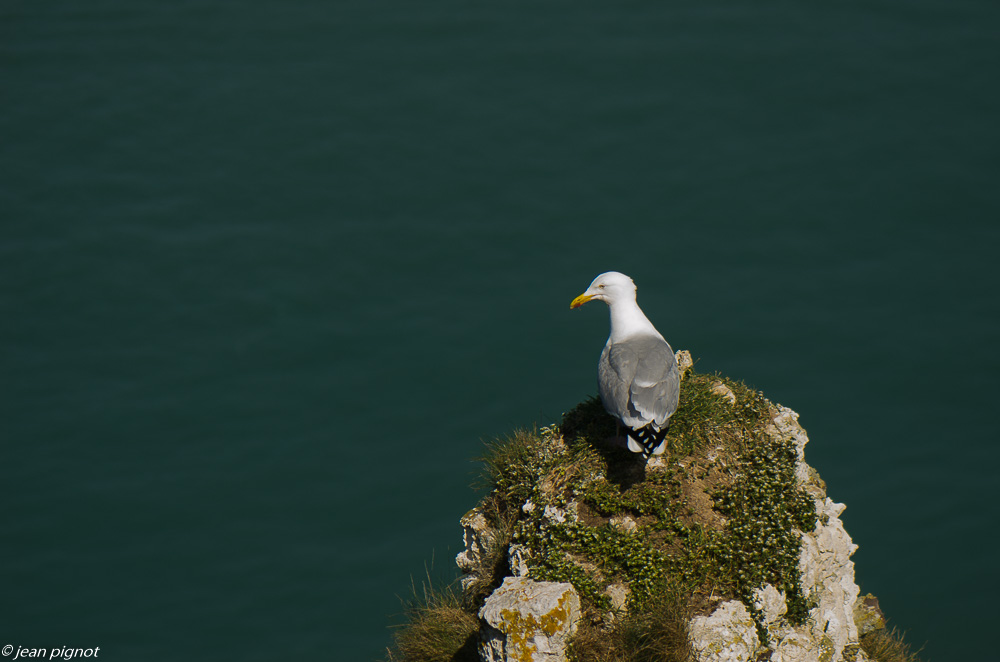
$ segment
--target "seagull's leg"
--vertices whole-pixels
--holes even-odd
[[[628,440],[627,435],[623,438],[621,431],[622,426],[621,421],[616,418],[616,431],[614,439],[612,445],[616,447],[621,447],[628,448]]]

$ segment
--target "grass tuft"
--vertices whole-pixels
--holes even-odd
[[[463,608],[461,599],[453,588],[434,589],[428,580],[419,594],[414,588],[414,599],[407,606],[405,612],[407,622],[397,628],[393,638],[393,647],[387,650],[386,662],[479,662],[477,647],[479,622],[476,615]]]
[[[692,616],[686,595],[675,587],[664,586],[647,601],[647,609],[624,617],[612,623],[610,627],[600,628],[589,622],[584,622],[572,640],[569,653],[572,662],[691,662],[694,658],[688,635],[688,624]]]
[[[881,628],[861,637],[861,647],[873,662],[920,662],[919,651],[912,651],[910,645],[904,641],[904,635],[895,629]]]

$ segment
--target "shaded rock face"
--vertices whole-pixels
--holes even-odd
[[[885,618],[880,608],[878,600],[872,593],[867,595],[859,597],[854,607],[854,618],[858,631],[859,636],[863,636],[880,629],[884,628],[886,624]]]
[[[478,508],[470,511],[459,520],[463,528],[463,541],[466,548],[456,556],[456,565],[464,574],[462,581],[463,590],[467,588],[479,578],[475,571],[479,568],[487,545],[491,542],[491,532],[487,520]]]
[[[575,633],[580,616],[580,599],[570,583],[538,582],[522,577],[507,577],[503,583],[486,601],[479,614],[486,626],[481,633],[480,658],[485,662],[565,662],[569,637]]]

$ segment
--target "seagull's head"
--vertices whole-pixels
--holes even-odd
[[[618,301],[635,300],[636,287],[631,278],[618,272],[608,272],[600,275],[594,280],[585,292],[577,297],[571,302],[570,307],[577,308],[592,300],[600,300],[610,305]]]

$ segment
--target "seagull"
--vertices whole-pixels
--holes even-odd
[[[598,366],[599,392],[605,410],[627,428],[628,449],[647,458],[664,453],[665,437],[670,419],[678,407],[680,380],[679,370],[673,350],[641,310],[636,302],[636,286],[630,277],[618,272],[608,272],[597,276],[585,292],[571,301],[570,308],[575,309],[592,300],[604,301],[610,308],[610,335],[601,355]]]

